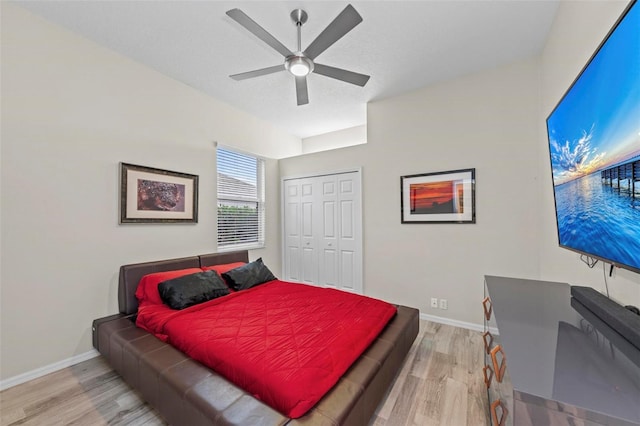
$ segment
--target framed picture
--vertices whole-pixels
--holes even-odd
[[[194,175],[123,163],[120,163],[121,174],[120,179],[120,223],[169,223],[176,222],[197,223],[198,209],[198,176]]]
[[[475,223],[475,169],[460,170],[401,176],[401,223]]]

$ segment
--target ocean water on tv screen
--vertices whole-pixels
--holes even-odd
[[[622,191],[603,182],[599,171],[555,187],[559,237],[561,245],[630,266],[640,270],[640,193],[637,188],[635,198],[624,186]]]

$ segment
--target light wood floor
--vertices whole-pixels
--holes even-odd
[[[483,346],[480,333],[468,330],[421,320],[419,334],[398,377],[371,422],[371,426],[393,426],[406,425],[479,426],[488,425],[488,405],[481,371],[483,360]],[[107,364],[102,357],[98,357],[9,389],[0,393],[0,413],[1,425],[162,425],[166,424]]]

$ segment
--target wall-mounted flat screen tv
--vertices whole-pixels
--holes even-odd
[[[560,246],[608,263],[640,273],[640,4],[633,0],[546,120],[547,126],[559,242]]]

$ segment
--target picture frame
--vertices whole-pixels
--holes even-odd
[[[198,176],[194,175],[149,167],[125,163],[120,163],[120,224],[135,223],[198,223]]]
[[[401,223],[475,223],[475,168],[428,173],[401,176]]]

